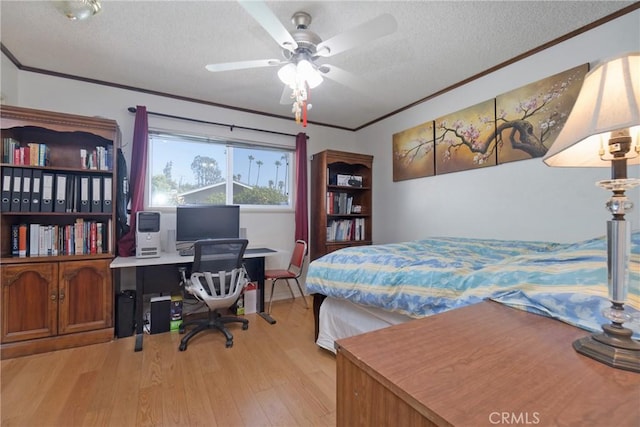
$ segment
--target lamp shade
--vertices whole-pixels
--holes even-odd
[[[640,131],[640,51],[620,56],[599,64],[587,74],[580,92],[566,123],[552,146],[542,160],[549,166],[580,167],[611,167],[611,158],[606,151],[611,131],[629,129],[633,147],[628,156],[628,164],[640,164],[640,157],[635,149],[639,145]]]

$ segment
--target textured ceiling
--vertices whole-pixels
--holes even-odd
[[[235,1],[125,1],[103,0],[102,13],[86,21],[70,22],[49,1],[1,1],[0,5],[0,40],[4,50],[23,69],[53,72],[289,118],[291,106],[279,104],[283,86],[277,78],[277,67],[211,73],[204,68],[206,64],[282,57],[279,46],[258,23]],[[366,93],[327,79],[311,93],[313,108],[309,113],[309,121],[347,129],[356,129],[462,81],[570,33],[633,4],[619,1],[319,1],[266,1],[268,6],[288,29],[294,29],[289,17],[299,9],[310,13],[313,18],[310,28],[324,40],[385,13],[393,14],[399,28],[392,34],[320,61],[339,67],[353,74]]]

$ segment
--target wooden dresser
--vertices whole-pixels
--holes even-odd
[[[640,374],[612,368],[576,353],[572,347],[572,341],[589,333],[555,320],[517,310],[492,302],[484,302],[422,319],[337,341],[337,426],[485,426],[508,425],[571,426],[640,426]]]

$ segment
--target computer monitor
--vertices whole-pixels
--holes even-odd
[[[231,238],[239,238],[239,206],[235,205],[183,205],[176,208],[176,248],[179,249],[187,247],[191,245],[196,241],[202,239]]]

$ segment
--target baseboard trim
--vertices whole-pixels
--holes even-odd
[[[32,340],[2,344],[0,347],[0,359],[2,360],[64,349],[112,341],[114,338],[114,328],[107,328],[98,330],[71,334]]]

